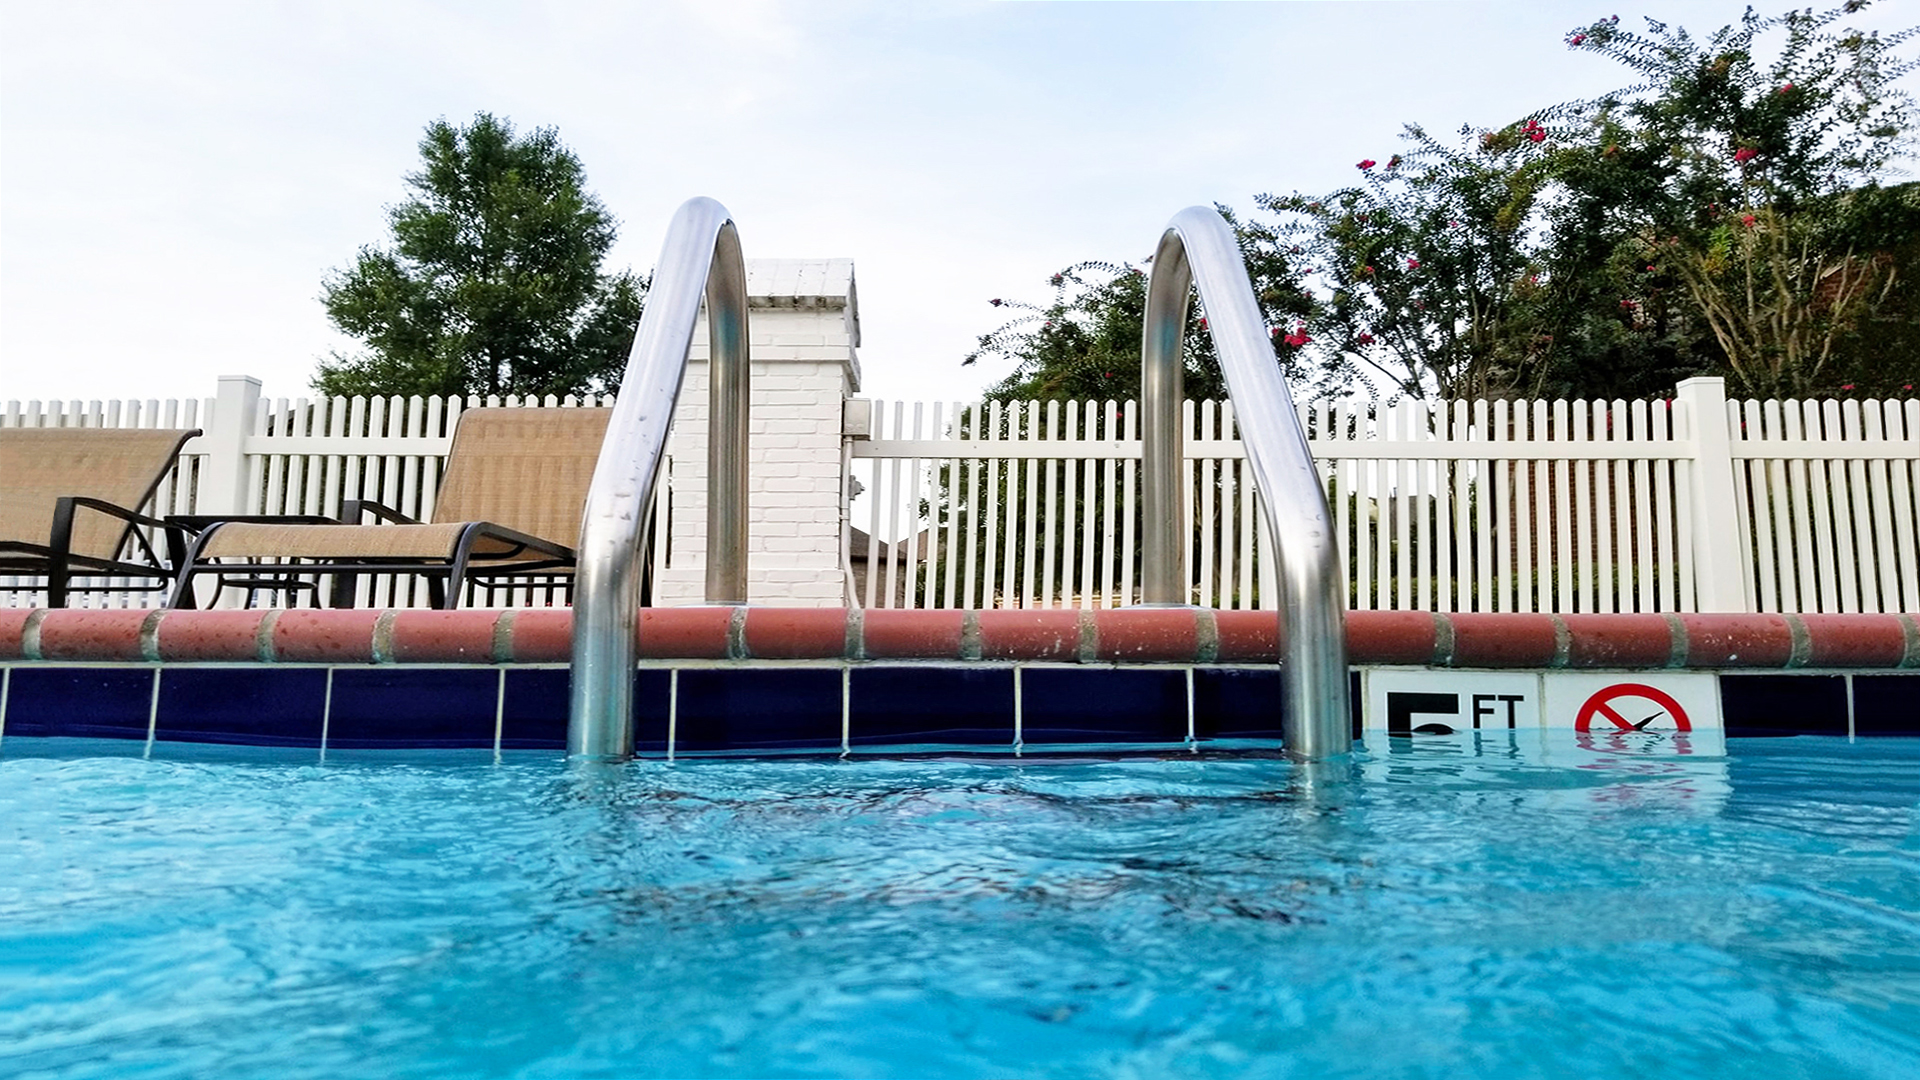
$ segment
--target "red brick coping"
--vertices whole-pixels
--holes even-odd
[[[1279,621],[1272,613],[1180,608],[1095,610],[880,610],[759,607],[646,608],[638,626],[642,659],[917,660],[1211,664],[1274,662]],[[1920,668],[1920,617],[1913,614],[1814,615],[1768,614],[1435,614],[1420,612],[1349,612],[1346,629],[1351,663],[1476,668]],[[565,663],[570,656],[570,610],[311,610],[185,611],[0,609],[0,661],[519,664]]]

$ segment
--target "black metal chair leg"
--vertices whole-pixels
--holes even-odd
[[[332,575],[330,606],[334,608],[350,608],[354,606],[357,587],[358,575],[353,573],[337,572]]]

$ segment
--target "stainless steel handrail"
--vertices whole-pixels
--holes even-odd
[[[1325,493],[1290,394],[1275,360],[1270,337],[1231,227],[1216,210],[1195,205],[1176,214],[1160,240],[1149,281],[1142,349],[1142,601],[1151,604],[1188,604],[1187,537],[1181,530],[1182,450],[1178,415],[1183,393],[1182,344],[1192,286],[1197,285],[1265,515],[1277,562],[1279,638],[1283,669],[1282,730],[1287,755],[1308,762],[1347,753],[1351,748],[1348,671],[1344,632],[1345,580]]]
[[[746,274],[736,228],[724,205],[699,196],[681,205],[670,224],[589,490],[577,547],[568,746],[570,756],[621,761],[632,754],[632,700],[642,556],[657,477],[703,296],[707,306],[710,346],[706,602],[739,604],[746,601],[747,479],[749,348]]]

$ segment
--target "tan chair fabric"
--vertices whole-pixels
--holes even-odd
[[[476,408],[461,413],[431,524],[326,525],[234,523],[222,525],[202,550],[201,557],[264,557],[330,559],[448,559],[466,522],[490,522],[570,548],[576,545],[587,492],[611,412],[608,408]],[[487,537],[473,547],[476,560],[550,560],[547,553],[531,551],[507,558],[512,546]]]
[[[612,410],[608,408],[485,408],[468,410],[461,415],[432,518],[435,523],[487,521],[571,548],[576,546],[587,493]]]
[[[385,524],[369,525],[270,524],[236,522],[222,525],[201,550],[202,557],[256,557],[334,559],[443,559],[450,556],[464,524],[412,525]]]
[[[0,540],[45,546],[49,542],[57,498],[64,496],[91,497],[139,512],[161,477],[174,465],[178,448],[193,431],[167,429],[51,428],[0,428]],[[83,510],[76,514],[70,550],[73,555],[110,561],[117,556],[129,526],[123,521]]]

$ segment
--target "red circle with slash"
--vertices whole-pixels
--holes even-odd
[[[1679,731],[1691,731],[1690,718],[1674,697],[1659,688],[1639,683],[1622,683],[1606,687],[1590,696],[1577,712],[1574,725],[1575,730],[1583,732],[1591,731],[1594,718],[1598,716],[1609,722],[1615,731],[1640,731],[1659,714],[1636,723],[1629,721],[1613,704],[1622,699],[1635,698],[1650,702],[1671,715]]]

